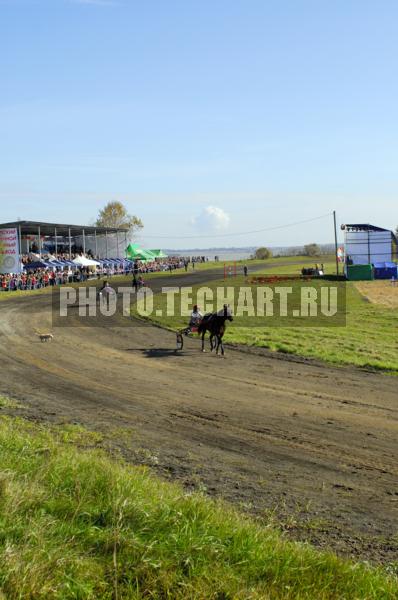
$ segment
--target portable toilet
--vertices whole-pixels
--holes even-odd
[[[351,281],[373,280],[374,274],[373,266],[369,264],[364,265],[347,265],[346,268],[347,279]]]
[[[390,270],[386,267],[386,263],[384,262],[378,262],[374,264],[374,278],[377,279],[391,279],[392,277]]]

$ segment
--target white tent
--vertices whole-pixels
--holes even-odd
[[[100,263],[94,260],[87,258],[83,256],[79,256],[71,262],[79,266],[88,267],[95,267],[100,265]]]

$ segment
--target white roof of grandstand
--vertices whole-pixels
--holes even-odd
[[[37,235],[39,227],[41,235],[53,236],[56,230],[57,235],[64,236],[68,236],[70,231],[72,236],[82,235],[83,229],[86,235],[94,235],[96,233],[103,236],[106,232],[111,233],[127,233],[127,230],[123,228],[111,227],[102,227],[83,225],[79,225],[65,224],[42,222],[21,220],[13,222],[3,223],[0,224],[0,229],[5,228],[9,229],[14,228],[21,229],[21,233],[24,235]]]

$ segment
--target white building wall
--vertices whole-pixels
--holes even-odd
[[[392,261],[392,239],[390,231],[349,231],[345,230],[345,254],[351,258],[353,264],[372,264],[380,262]]]

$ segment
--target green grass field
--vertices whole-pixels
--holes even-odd
[[[297,256],[279,256],[270,258],[265,260],[255,259],[244,259],[236,261],[221,261],[217,262],[211,261],[204,263],[199,263],[194,268],[200,271],[217,268],[223,268],[225,263],[227,267],[236,265],[238,275],[242,274],[245,264],[248,268],[250,273],[267,272],[275,270],[281,273],[285,273],[300,272],[303,265],[312,266],[323,263],[328,273],[336,272],[336,266],[333,256],[327,255],[311,257],[301,255]],[[280,263],[285,263],[287,266],[274,266]],[[191,265],[188,270],[192,270]]]
[[[396,333],[396,315],[393,310],[371,304],[362,297],[351,282],[347,282],[347,319],[346,326],[342,327],[313,328],[309,327],[301,328],[290,327],[286,328],[275,327],[266,329],[229,329],[226,335],[226,339],[231,342],[267,347],[274,351],[295,354],[320,359],[336,364],[353,365],[388,371],[398,375],[398,343]]]
[[[245,319],[229,324],[225,338],[225,342],[265,347],[277,352],[289,353],[322,360],[339,365],[353,365],[386,371],[398,375],[398,343],[396,335],[396,314],[392,309],[371,303],[358,292],[352,282],[338,284],[345,287],[346,297],[346,324],[340,327],[325,327],[297,326],[293,319],[285,319],[283,327],[271,325],[265,327],[245,326]],[[152,320],[163,326],[173,329],[183,328],[189,317],[151,316]],[[285,275],[289,273],[297,275],[300,267],[275,267],[260,272],[269,275],[273,273]],[[214,290],[219,286],[244,284],[243,278],[232,278],[225,282],[221,281],[208,283],[208,287]],[[164,316],[166,313],[166,297],[158,295],[155,298],[155,308],[161,309]],[[325,265],[326,271],[332,273],[333,262],[328,261]],[[317,325],[324,324],[317,321]]]
[[[326,257],[309,259],[308,257],[288,257],[284,258],[267,260],[262,264],[266,265],[265,270],[262,265],[258,265],[254,262],[249,262],[248,265],[250,274],[258,274],[262,273],[267,274],[273,273],[280,274],[300,274],[302,266],[312,266],[323,264],[326,274],[336,274],[336,262],[329,256]],[[274,266],[274,262],[286,262],[286,266]]]
[[[0,448],[1,458],[0,493],[0,597],[9,600],[73,600],[171,599],[176,600],[255,600],[397,600],[398,582],[392,565],[389,570],[346,561],[328,553],[322,553],[307,545],[287,541],[269,525],[256,523],[224,504],[206,499],[200,494],[185,493],[179,486],[160,481],[143,468],[131,466],[95,448],[101,436],[78,427],[55,429],[0,415]],[[0,407],[11,404],[3,398]]]

